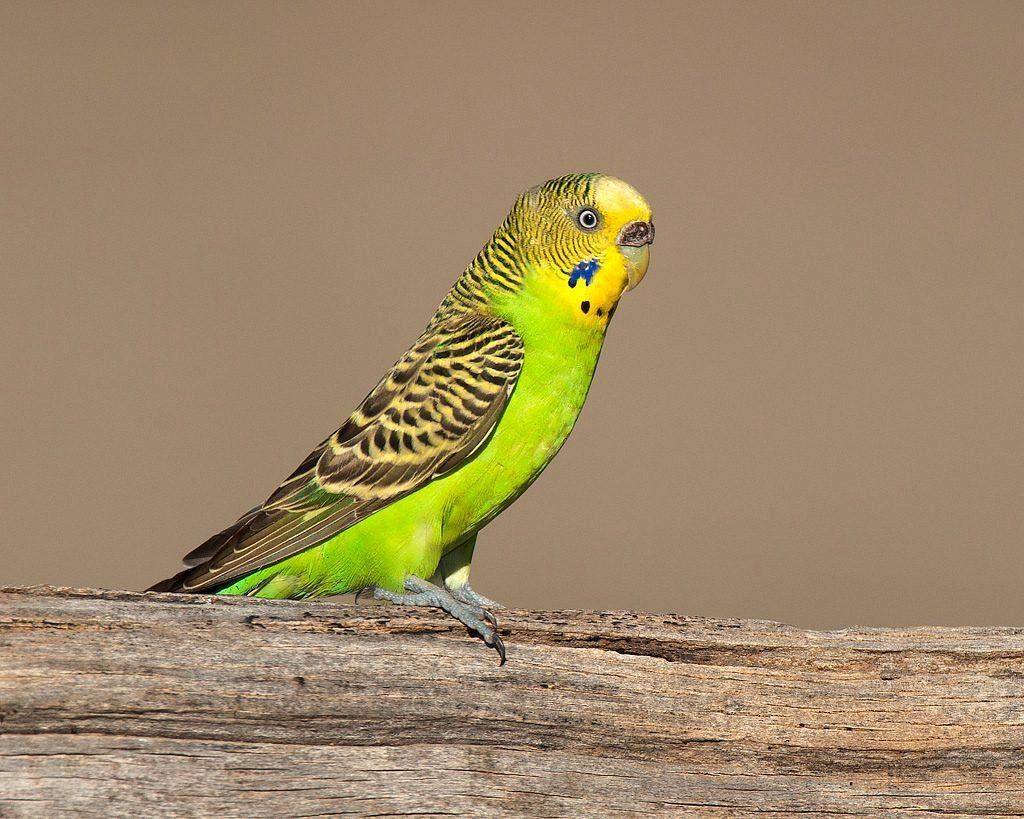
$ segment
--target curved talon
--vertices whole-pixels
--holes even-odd
[[[499,654],[500,658],[499,667],[505,665],[506,661],[506,652],[504,644],[499,635],[495,634],[493,646]]]

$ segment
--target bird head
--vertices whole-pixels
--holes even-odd
[[[503,223],[470,266],[457,289],[468,295],[488,293],[493,302],[522,302],[514,295],[528,290],[545,305],[553,304],[579,320],[607,320],[622,294],[638,285],[648,269],[650,246],[654,237],[650,206],[634,188],[622,180],[604,174],[584,173],[561,176],[538,185],[520,195]]]
[[[648,269],[650,246],[654,237],[650,206],[632,186],[615,177],[598,174],[575,174],[556,178],[535,187],[520,196],[504,227],[547,299],[554,299],[578,317],[605,318],[613,311],[621,295],[639,284]]]
[[[549,267],[562,268],[571,263],[567,276],[580,264],[595,261],[599,264],[620,262],[627,279],[624,284],[625,291],[634,288],[645,275],[649,261],[649,249],[654,237],[650,206],[631,185],[615,177],[598,174],[576,174],[556,178],[535,187],[523,194],[517,206],[525,212],[519,226],[521,235],[517,237],[528,257]]]

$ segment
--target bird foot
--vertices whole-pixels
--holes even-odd
[[[385,589],[374,588],[373,593],[375,598],[401,605],[436,607],[443,610],[461,622],[472,631],[477,633],[487,645],[495,648],[500,657],[500,665],[504,665],[506,660],[506,651],[500,636],[497,632],[497,621],[493,614],[475,602],[458,599],[449,591],[413,575],[408,575],[404,582],[405,594],[393,592]]]
[[[455,599],[461,602],[486,610],[503,608],[502,605],[478,593],[470,587],[468,583],[458,587],[447,586],[448,590]]]

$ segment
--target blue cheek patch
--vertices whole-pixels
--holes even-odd
[[[580,261],[570,272],[569,275],[568,284],[570,288],[574,287],[581,278],[587,286],[589,286],[600,266],[597,260]]]

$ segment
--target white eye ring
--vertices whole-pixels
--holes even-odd
[[[581,230],[588,231],[593,231],[600,225],[600,217],[597,211],[588,207],[580,210],[576,217],[576,221]]]

